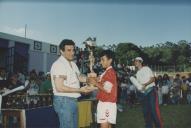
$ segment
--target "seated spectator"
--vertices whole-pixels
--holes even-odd
[[[13,89],[20,86],[21,85],[23,84],[18,80],[18,75],[15,73],[14,73],[12,74],[11,75],[8,80],[8,84],[7,88],[9,89]]]
[[[25,82],[25,75],[21,72],[20,71],[16,74],[18,74],[18,79],[23,85]]]
[[[35,70],[34,70],[30,72],[29,81],[29,89],[28,87],[27,93],[30,95],[34,95],[38,94],[39,90],[38,79],[37,78],[37,74]]]
[[[47,72],[46,75],[46,79],[42,84],[40,87],[39,93],[51,93],[52,91],[52,86],[51,81],[50,72]]]
[[[38,73],[38,79],[37,77],[38,81],[38,85],[41,85],[45,80],[45,73],[41,71]]]
[[[7,83],[6,72],[5,68],[0,67],[0,90],[2,90],[7,87]]]

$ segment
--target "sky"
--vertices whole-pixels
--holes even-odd
[[[32,39],[52,43],[58,45],[62,39],[66,39],[66,38],[74,40],[78,46],[82,47],[84,45],[81,43],[89,37],[96,37],[96,43],[100,46],[104,44],[108,45],[113,44],[117,44],[123,42],[131,42],[139,46],[150,46],[159,43],[165,43],[167,40],[175,43],[181,40],[186,40],[191,43],[191,2],[188,0],[182,0],[182,2],[175,0],[155,0],[155,3],[150,0],[145,0],[144,2],[141,0],[130,0],[127,2],[123,0],[99,0],[95,1],[91,0],[63,0],[65,1],[57,0],[53,2],[46,0],[39,2],[36,0],[25,2],[22,0],[15,1],[11,0],[6,1],[4,0],[0,0],[0,32],[2,32],[24,37],[25,35],[25,26],[27,23],[26,37]]]

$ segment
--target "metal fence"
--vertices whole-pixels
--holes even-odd
[[[155,72],[187,72],[191,71],[191,67],[186,67],[185,65],[181,66],[168,66],[154,65],[149,65],[150,68]]]

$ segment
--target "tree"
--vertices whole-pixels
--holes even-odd
[[[126,64],[130,65],[132,61],[132,59],[136,58],[135,57],[144,55],[140,48],[135,45],[136,44],[130,43],[119,43],[117,46],[116,51],[115,49],[116,53],[116,58],[117,58],[119,63],[123,64],[127,65]]]
[[[99,57],[101,53],[104,49],[100,46],[96,46],[94,50],[94,56],[98,57],[98,55]]]
[[[182,40],[177,43],[170,42],[168,41],[164,43],[157,44],[152,46],[143,48],[144,53],[148,55],[150,62],[150,64],[154,65],[173,66],[177,67],[177,69],[182,69],[189,66],[189,61],[191,54],[191,47],[190,45],[187,41],[183,40]]]

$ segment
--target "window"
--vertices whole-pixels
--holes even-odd
[[[36,41],[34,41],[34,50],[38,50],[41,51],[42,49],[42,42]]]
[[[50,45],[50,53],[57,53],[57,46],[55,45]]]

